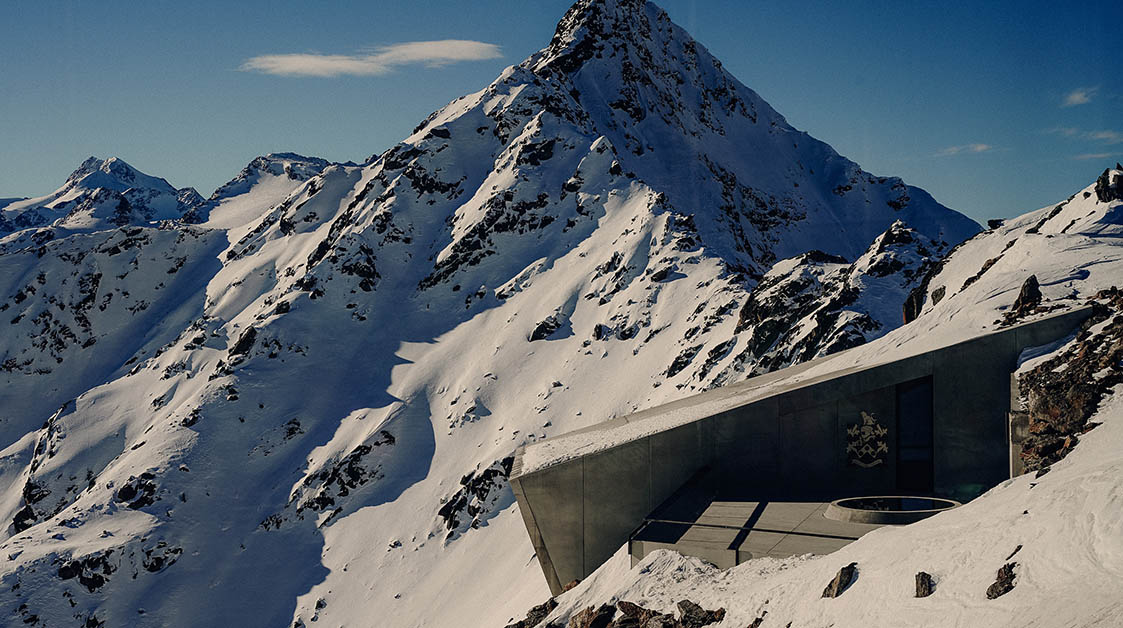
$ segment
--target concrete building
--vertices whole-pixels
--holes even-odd
[[[965,501],[1019,472],[1011,432],[1012,374],[1023,349],[1052,343],[1072,333],[1091,313],[1086,307],[1004,329],[927,352],[877,364],[829,371],[823,365],[841,362],[837,354],[525,446],[516,453],[510,481],[548,584],[556,595],[567,582],[585,578],[627,542],[634,558],[660,547],[672,547],[727,567],[754,556],[831,552],[877,526],[823,518],[828,500],[873,495],[937,496]]]

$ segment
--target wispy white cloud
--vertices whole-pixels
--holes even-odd
[[[1081,133],[1080,129],[1073,127],[1052,127],[1054,128],[1045,129],[1043,133],[1068,137],[1075,137]]]
[[[1078,160],[1097,160],[1108,159],[1123,155],[1123,152],[1104,152],[1102,153],[1086,153],[1073,156],[1073,159]]]
[[[1092,141],[1109,145],[1123,143],[1123,132],[1112,130],[1105,130],[1087,131],[1073,127],[1056,127],[1044,130],[1045,133],[1070,138]]]
[[[1086,104],[1090,103],[1100,89],[1098,87],[1083,87],[1074,89],[1065,95],[1061,107],[1069,107]]]
[[[1111,130],[1102,130],[1089,132],[1085,135],[1089,139],[1099,141],[1108,144],[1112,144],[1123,143],[1123,133]]]
[[[995,150],[994,146],[982,143],[972,143],[968,144],[948,147],[935,153],[935,157],[943,157],[957,155],[967,153],[983,153]]]
[[[306,53],[278,54],[255,56],[245,61],[238,69],[282,76],[323,77],[384,75],[401,66],[412,65],[423,65],[427,67],[440,67],[454,63],[492,59],[501,57],[500,48],[494,44],[468,40],[440,40],[409,42],[379,47],[371,51],[353,55]]]

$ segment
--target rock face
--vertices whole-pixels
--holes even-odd
[[[823,591],[822,598],[836,598],[843,594],[856,578],[858,573],[857,564],[852,562],[848,565],[841,568],[834,578]]]
[[[1043,296],[1036,276],[1031,274],[1022,285],[1018,295],[1010,310],[1004,316],[1004,324],[1012,324],[1032,314],[1042,311],[1041,304]]]
[[[437,514],[442,519],[447,530],[446,539],[450,539],[470,528],[477,528],[496,513],[499,508],[509,503],[510,490],[508,481],[513,463],[513,457],[509,456],[494,463],[480,472],[471,472],[460,479],[461,488],[441,506]]]
[[[934,591],[934,582],[932,576],[925,572],[921,571],[916,574],[915,578],[916,590],[915,597],[921,598],[930,596]]]
[[[529,611],[524,619],[507,625],[505,628],[534,628],[540,624],[557,606],[557,602],[554,598],[550,598],[544,603],[534,607]]]
[[[986,592],[987,599],[995,599],[1013,590],[1015,583],[1016,575],[1014,570],[1017,566],[1017,562],[1009,562],[999,569],[996,575],[996,581],[989,586]]]
[[[616,607],[605,604],[598,607],[589,607],[579,612],[572,617],[568,623],[567,628],[611,628],[613,624],[612,620],[616,612]]]
[[[1027,313],[1041,303],[1042,296],[1036,275],[1030,275],[1022,286],[1018,296],[1013,306],[1014,311],[1021,315]]]
[[[689,600],[681,600],[677,605],[679,617],[672,613],[663,613],[643,607],[623,599],[614,606],[607,604],[586,607],[570,616],[565,628],[700,628],[721,622],[725,616],[725,609],[708,610]],[[533,628],[543,622],[558,605],[552,597],[547,602],[532,609],[524,620],[509,625],[505,628]],[[547,628],[561,628],[561,624],[554,622],[546,624]]]
[[[923,301],[915,302],[926,279],[946,253],[948,247],[925,237],[898,220],[881,234],[855,262],[814,250],[792,259],[779,262],[764,277],[740,309],[736,331],[747,336],[746,346],[715,381],[720,383],[746,369],[752,376],[863,344],[900,325],[904,309],[906,321],[916,316]]]
[[[722,621],[725,615],[725,609],[707,610],[689,600],[683,600],[677,603],[681,616],[678,623],[683,628],[698,628]]]
[[[1092,301],[1094,312],[1077,337],[1075,345],[1064,353],[1018,376],[1018,384],[1029,414],[1029,436],[1023,443],[1021,455],[1026,471],[1040,471],[1067,455],[1078,442],[1081,435],[1096,425],[1087,423],[1103,399],[1114,386],[1123,382],[1123,372],[1117,366],[1123,362],[1123,290],[1114,287],[1098,294]]]
[[[1118,163],[1115,170],[1108,169],[1103,172],[1096,182],[1095,193],[1099,201],[1105,203],[1117,200],[1123,200],[1123,169],[1120,169]]]

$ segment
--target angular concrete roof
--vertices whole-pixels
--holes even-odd
[[[933,351],[929,343],[915,343],[916,350],[894,351],[888,349],[870,356],[871,345],[865,345],[820,358],[634,413],[605,421],[521,447],[517,452],[511,476],[517,477],[539,471],[554,465],[609,449],[775,395],[854,373],[904,360]],[[940,349],[954,347],[990,335],[1035,327],[1046,321],[1054,321],[1063,327],[1071,328],[1089,316],[1092,310],[1091,306],[1081,306],[1027,320],[1016,325],[972,335],[944,345]],[[912,349],[914,344],[905,344],[906,349]]]

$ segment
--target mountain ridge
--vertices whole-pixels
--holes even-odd
[[[0,311],[10,322],[0,340],[0,434],[0,519],[8,523],[0,545],[11,560],[0,573],[7,601],[52,625],[79,621],[265,625],[369,622],[375,613],[396,625],[449,624],[467,617],[482,625],[499,624],[546,591],[506,483],[507,458],[518,445],[883,336],[900,327],[904,302],[936,264],[979,226],[896,179],[876,177],[787,124],[650,3],[635,27],[651,33],[652,49],[642,53],[611,39],[567,73],[557,68],[570,31],[484,88],[433,113],[406,140],[358,165],[280,153],[256,159],[188,218],[74,232],[38,225],[0,239]],[[645,54],[675,56],[692,46],[695,69],[682,67],[684,84],[644,66]],[[574,5],[579,10],[640,6],[608,0]],[[765,323],[782,315],[795,333],[777,333]],[[612,105],[629,89],[641,109]],[[449,582],[471,595],[449,595]],[[939,317],[922,312],[913,325]],[[481,611],[477,599],[498,600]]]

